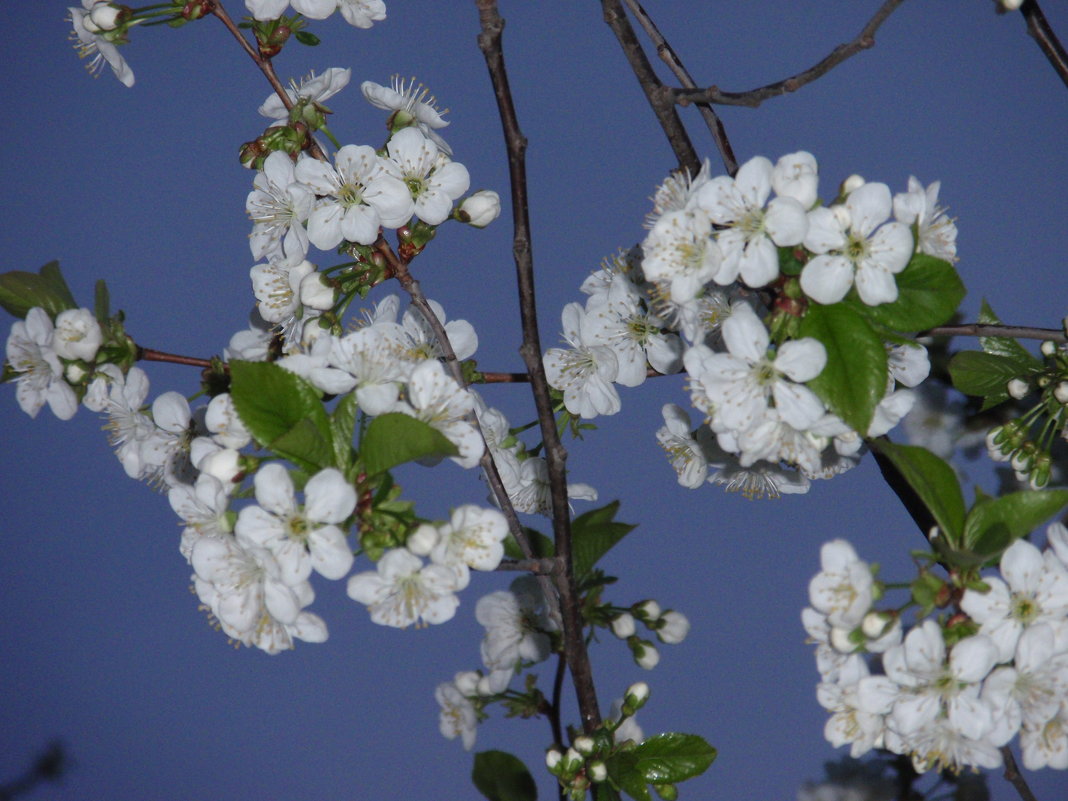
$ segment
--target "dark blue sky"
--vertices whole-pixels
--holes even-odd
[[[512,577],[476,576],[452,623],[403,632],[374,626],[339,584],[318,583],[314,608],[330,625],[331,640],[274,657],[230,647],[198,611],[167,499],[126,479],[92,413],[62,424],[45,411],[31,423],[6,387],[1,403],[5,464],[1,470],[0,779],[15,775],[48,739],[62,737],[77,763],[62,785],[34,797],[196,799],[472,798],[469,755],[438,734],[434,686],[479,663],[475,601]],[[252,307],[244,199],[253,177],[236,163],[237,146],[263,130],[256,109],[269,92],[266,83],[217,22],[136,32],[125,52],[138,81],[128,90],[107,74],[93,82],[68,45],[63,2],[20,7],[0,74],[5,150],[0,167],[6,214],[0,240],[3,269],[32,269],[58,258],[78,299],[89,305],[96,278],[105,278],[135,340],[147,347],[205,357],[220,351]],[[568,459],[573,477],[622,502],[620,518],[640,525],[603,563],[621,579],[606,596],[620,605],[651,597],[690,616],[693,633],[647,674],[615,640],[593,646],[594,670],[604,707],[634,680],[649,680],[654,694],[639,719],[647,733],[671,729],[701,733],[721,752],[707,776],[681,788],[688,799],[789,799],[836,754],[822,738],[825,715],[814,699],[817,672],[798,617],[824,540],[844,536],[889,579],[909,580],[907,551],[923,541],[870,462],[801,496],[754,503],[713,489],[680,489],[654,439],[664,401],[686,402],[682,379],[672,377],[623,393],[623,414],[602,421]],[[1015,16],[995,16],[991,1],[908,2],[880,29],[876,46],[795,95],[721,113],[740,160],[807,149],[819,159],[823,196],[854,171],[902,191],[909,175],[942,182],[942,199],[957,219],[968,320],[985,295],[1006,322],[1056,326],[1066,311],[1065,142],[1068,95]],[[602,258],[641,239],[650,196],[674,160],[595,2],[504,3],[506,53],[520,121],[529,141],[533,235],[544,346],[558,342],[559,312]],[[293,46],[276,61],[283,78],[335,66],[353,67],[353,86],[333,99],[333,130],[343,143],[380,143],[383,114],[362,101],[357,83],[416,74],[450,110],[445,134],[475,187],[507,192],[506,161],[477,36],[475,4],[394,0],[386,22],[361,32],[336,19],[312,26],[325,41],[317,50]],[[875,1],[690,3],[649,0],[646,5],[699,82],[739,90],[777,80],[810,65],[861,29]],[[505,218],[483,232],[448,226],[413,266],[428,295],[478,328],[483,369],[520,370],[509,226]],[[486,495],[474,472],[447,465],[397,474],[421,513],[431,518]],[[506,721],[497,714],[479,729],[477,748],[514,750],[541,776],[541,754],[551,738],[544,722]],[[523,387],[493,387],[484,394],[518,423],[532,415]],[[153,393],[196,388],[193,370],[150,364]],[[1031,784],[1044,801],[1063,798],[1064,776],[1046,771]],[[685,115],[700,151],[717,159],[695,113]],[[1068,35],[1068,14],[1048,4],[1052,25]],[[993,799],[1015,797],[999,777],[992,778]]]

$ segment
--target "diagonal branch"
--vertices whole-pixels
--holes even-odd
[[[672,90],[660,81],[640,44],[619,0],[602,0],[605,21],[612,29],[676,156],[680,169],[686,170],[692,175],[697,175],[701,165],[689,136],[675,108],[675,98]]]
[[[679,80],[683,87],[690,89],[698,88],[696,83],[674,50],[642,6],[637,0],[625,0],[627,6],[635,16],[645,32],[656,46],[657,54]],[[719,151],[727,173],[732,176],[736,173],[738,165],[723,124],[711,105],[706,103],[697,103],[698,108]]]
[[[557,433],[553,408],[543,364],[537,324],[525,164],[526,139],[521,131],[510,90],[501,42],[504,21],[499,14],[496,0],[476,0],[481,28],[478,40],[492,81],[508,154],[514,231],[513,252],[516,265],[523,339],[520,351],[529,374],[546,454],[548,468],[557,556],[562,562],[563,571],[552,578],[559,594],[563,625],[565,654],[574,683],[584,730],[591,731],[601,722],[588,654],[583,636],[583,624],[571,557],[572,543],[565,470],[567,453]]]
[[[1049,24],[1037,0],[1025,0],[1019,9],[1026,19],[1028,33],[1032,36],[1063,82],[1068,86],[1068,54]]]
[[[905,0],[886,0],[853,40],[835,47],[830,54],[808,69],[793,76],[756,89],[743,92],[725,92],[714,86],[703,89],[669,89],[681,106],[691,103],[714,103],[739,106],[758,107],[764,100],[793,92],[801,87],[818,79],[852,56],[875,45],[874,34],[890,15]]]

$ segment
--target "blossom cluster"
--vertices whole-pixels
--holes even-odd
[[[918,251],[950,262],[956,258],[956,227],[937,203],[938,183],[925,187],[910,177],[907,191],[892,197],[887,185],[850,178],[834,205],[818,205],[818,166],[809,152],[784,155],[776,164],[757,156],[742,166],[735,177],[711,177],[708,162],[696,176],[670,176],[657,191],[642,247],[610,260],[581,285],[589,300],[565,306],[562,319],[566,346],[545,353],[546,374],[570,414],[587,418],[619,412],[621,404],[615,385],[638,386],[652,373],[688,372],[691,401],[705,420],[694,432],[687,413],[672,403],[663,408],[665,424],[656,434],[684,486],[695,488],[710,481],[755,497],[807,491],[811,479],[831,477],[857,464],[865,437],[884,435],[908,413],[915,399],[911,390],[928,376],[929,362],[921,344],[889,344],[885,391],[867,431],[853,431],[807,385],[822,373],[829,357],[821,341],[797,335],[797,321],[809,304],[837,304],[855,286],[858,300],[867,306],[892,302],[899,296],[894,278]],[[785,250],[799,267],[796,274],[782,274],[779,266]]]
[[[997,768],[1003,763],[1000,748],[1019,735],[1024,765],[1031,770],[1043,767],[1068,768],[1068,530],[1056,522],[1047,529],[1048,548],[1042,551],[1025,540],[1017,540],[1002,554],[999,576],[985,578],[986,590],[966,588],[959,601],[960,614],[942,623],[928,617],[904,633],[900,614],[873,608],[880,590],[869,567],[844,540],[829,541],[821,551],[821,572],[812,579],[809,590],[811,606],[802,611],[803,626],[817,645],[816,658],[821,678],[816,698],[831,713],[824,734],[834,746],[850,745],[853,758],[879,747],[911,758],[918,772],[930,769]]]
[[[288,6],[292,6],[293,11],[312,19],[320,20],[329,17],[336,11],[340,10],[343,17],[349,24],[359,28],[371,28],[374,22],[384,20],[386,16],[386,8],[383,0],[245,0],[245,6],[256,20],[266,21],[276,19],[284,14]]]

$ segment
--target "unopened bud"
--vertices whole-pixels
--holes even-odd
[[[846,178],[842,183],[840,189],[841,196],[846,196],[866,183],[865,179],[861,176],[857,174],[853,174]]]
[[[439,539],[439,533],[437,528],[431,524],[423,523],[418,526],[407,539],[406,544],[407,549],[417,556],[427,556],[437,544]]]
[[[604,762],[598,760],[590,763],[587,767],[587,775],[591,782],[596,783],[604,782],[607,778],[607,768]]]
[[[838,627],[832,627],[830,631],[829,641],[832,647],[841,653],[848,654],[853,653],[856,649],[856,645],[852,640],[850,636],[850,630]]]
[[[632,607],[632,611],[636,617],[644,621],[650,621],[655,620],[661,616],[661,609],[658,603],[654,600],[646,600]]]
[[[690,624],[687,618],[681,613],[674,610],[668,610],[661,615],[656,633],[661,642],[672,645],[680,643],[685,639],[690,629]]]
[[[1025,397],[1029,391],[1029,383],[1018,378],[1014,378],[1009,381],[1007,385],[1007,393],[1013,398],[1019,400]]]
[[[1040,346],[1040,351],[1044,356],[1049,357],[1055,355],[1057,351],[1057,347],[1056,343],[1050,340],[1044,340]]]
[[[611,629],[614,635],[621,639],[625,639],[635,634],[636,628],[634,619],[631,614],[624,612],[611,621]]]
[[[1019,9],[1023,2],[1023,0],[1001,0],[1001,4],[1004,9],[1008,11],[1014,11]]]
[[[1053,392],[1054,397],[1060,404],[1068,405],[1068,381],[1061,381],[1055,388]]]
[[[499,195],[495,192],[490,190],[481,190],[467,197],[461,204],[457,210],[456,215],[460,221],[478,228],[483,228],[493,221],[500,215],[501,207]]]
[[[67,382],[74,385],[78,384],[87,376],[87,370],[77,363],[70,363],[66,368],[64,372],[64,376]]]
[[[240,454],[237,450],[229,448],[222,448],[205,455],[196,466],[201,472],[215,477],[225,486],[233,481],[243,471],[240,462]]]
[[[121,10],[107,3],[103,3],[97,2],[90,11],[88,17],[96,27],[94,33],[102,31],[112,30],[116,28],[121,14]],[[89,29],[88,25],[85,26]]]
[[[575,748],[569,747],[561,762],[562,769],[567,773],[571,773],[581,768],[585,761],[581,754]]]
[[[882,636],[891,618],[880,612],[869,612],[864,618],[861,625],[862,631],[867,638],[872,639],[876,639]]]
[[[625,694],[625,704],[634,710],[640,709],[646,702],[650,694],[650,688],[646,682],[636,682],[628,687]]]
[[[328,285],[321,274],[317,272],[311,272],[300,281],[300,300],[303,306],[322,311],[326,311],[332,308],[336,300],[336,293],[333,287]]]
[[[545,762],[549,771],[555,774],[561,762],[563,756],[559,750],[551,747],[546,753]]]
[[[587,756],[593,753],[595,749],[595,742],[591,737],[584,735],[580,735],[573,740],[573,748],[582,755]]]
[[[478,684],[481,677],[476,671],[461,671],[456,674],[453,682],[462,695],[466,697],[471,697],[478,694]]]
[[[660,657],[659,652],[653,644],[647,641],[640,640],[634,646],[633,651],[635,662],[641,667],[647,670],[655,668],[659,662]]]

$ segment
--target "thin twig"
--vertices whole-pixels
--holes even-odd
[[[476,0],[481,29],[478,39],[492,82],[502,125],[508,156],[514,231],[513,254],[516,265],[523,336],[520,352],[528,371],[546,453],[557,559],[561,559],[563,570],[553,578],[558,593],[563,627],[565,653],[574,683],[584,730],[592,731],[601,721],[588,654],[583,636],[583,624],[571,557],[571,527],[566,481],[566,452],[557,433],[548,383],[544,371],[537,322],[525,164],[526,140],[520,128],[510,90],[501,42],[504,21],[499,14],[496,0]]]
[[[757,107],[766,99],[793,92],[803,86],[816,80],[844,61],[862,51],[871,48],[875,43],[874,34],[890,15],[905,0],[887,0],[852,41],[836,46],[830,54],[808,69],[793,76],[756,89],[743,92],[725,92],[714,86],[703,89],[679,89],[669,90],[680,105],[692,103],[715,103],[726,105]]]
[[[674,106],[675,102],[673,91],[659,80],[638,40],[619,0],[601,0],[605,21],[613,31],[675,154],[680,169],[688,171],[690,175],[696,175],[701,167],[697,154],[686,130]]]
[[[1068,54],[1049,24],[1037,0],[1025,0],[1020,9],[1026,20],[1028,33],[1032,36],[1062,81],[1068,86]]]
[[[1037,799],[1024,778],[1020,773],[1012,751],[1008,745],[1000,747],[1000,751],[1004,760],[1004,770],[1003,777],[1013,785],[1023,801],[1037,801]]]
[[[1030,339],[1056,342],[1061,344],[1068,343],[1068,337],[1063,329],[1054,329],[993,324],[969,323],[964,324],[939,326],[919,333],[918,337],[939,336],[1001,337],[1016,339]]]
[[[628,7],[638,20],[643,29],[656,46],[658,55],[679,80],[683,87],[696,90],[697,85],[677,54],[640,3],[635,0],[625,0]],[[728,174],[732,176],[736,173],[738,166],[732,147],[726,133],[723,123],[710,104],[698,103],[698,108],[712,136]]]
[[[212,367],[211,360],[172,354],[138,346],[136,356],[136,360],[164,362],[206,368]]]

